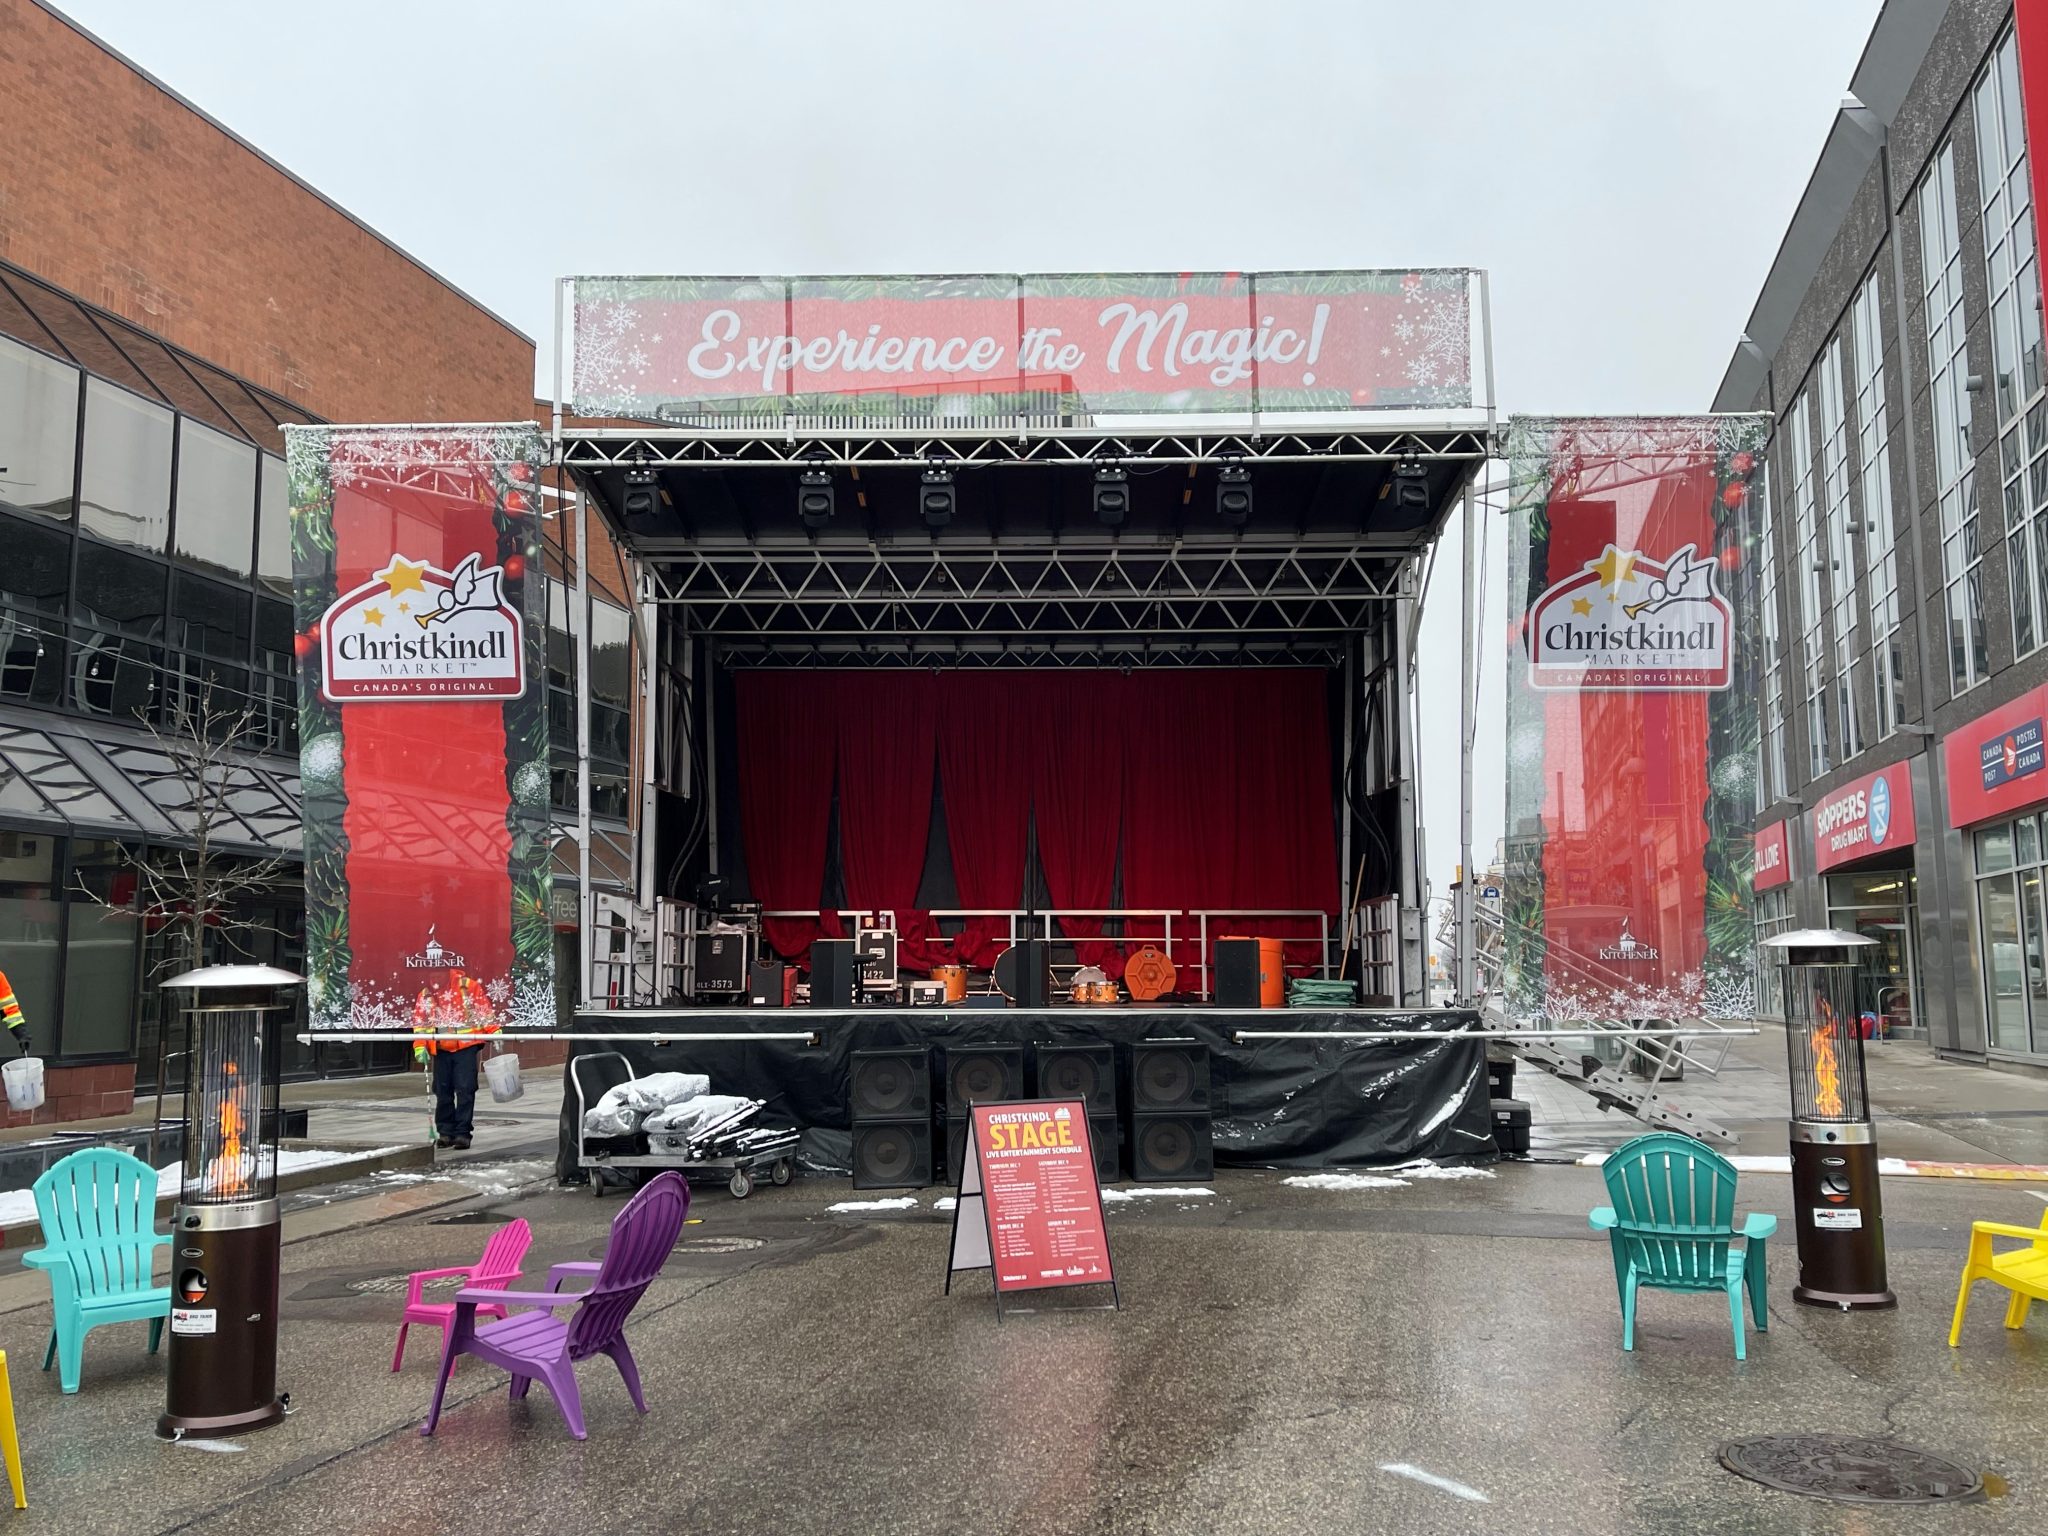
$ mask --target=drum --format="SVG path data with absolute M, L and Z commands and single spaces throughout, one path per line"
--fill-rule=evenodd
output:
M 968 972 L 965 966 L 955 964 L 935 965 L 931 971 L 931 979 L 945 986 L 945 1000 L 948 1004 L 961 1002 L 967 994 Z
M 1168 957 L 1156 947 L 1148 945 L 1133 953 L 1125 966 L 1124 980 L 1134 1002 L 1153 1002 L 1173 991 L 1177 981 L 1177 969 Z
M 1093 983 L 1077 979 L 1070 984 L 1069 993 L 1070 1001 L 1076 1004 L 1086 1004 L 1092 1002 Z
M 1086 1002 L 1096 1005 L 1112 1005 L 1120 1002 L 1120 994 L 1117 984 L 1112 981 L 1088 982 Z

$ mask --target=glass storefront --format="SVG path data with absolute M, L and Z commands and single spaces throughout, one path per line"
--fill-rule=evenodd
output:
M 1917 894 L 1915 872 L 1907 868 L 1830 875 L 1825 879 L 1829 926 L 1873 939 L 1878 947 L 1865 952 L 1858 983 L 1858 1007 L 1865 1039 L 1926 1038 L 1917 949 Z
M 1784 1012 L 1782 968 L 1771 951 L 1761 949 L 1762 942 L 1794 927 L 1791 886 L 1782 886 L 1756 894 L 1754 906 L 1756 935 L 1759 946 L 1757 1008 L 1760 1017 L 1782 1019 Z
M 2033 814 L 1975 832 L 1978 969 L 1986 997 L 1990 1049 L 1999 1054 L 2048 1055 L 2048 961 L 2044 961 L 2044 934 L 2048 934 L 2048 909 L 2044 909 L 2044 859 L 2042 818 Z

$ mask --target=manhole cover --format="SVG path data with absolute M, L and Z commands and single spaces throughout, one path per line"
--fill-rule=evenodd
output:
M 346 1289 L 352 1292 L 369 1294 L 402 1293 L 407 1292 L 410 1276 L 406 1274 L 374 1276 L 345 1282 Z M 423 1292 L 457 1289 L 468 1282 L 463 1275 L 441 1277 L 423 1282 Z
M 1854 1503 L 1919 1505 L 1972 1501 L 1984 1497 L 1984 1482 L 1978 1473 L 1925 1451 L 1884 1440 L 1842 1435 L 1772 1435 L 1725 1443 L 1718 1455 L 1725 1468 L 1765 1486 L 1806 1496 Z
M 683 1238 L 674 1245 L 673 1253 L 687 1255 L 718 1255 L 748 1251 L 762 1247 L 762 1239 L 742 1236 L 714 1236 L 708 1237 Z

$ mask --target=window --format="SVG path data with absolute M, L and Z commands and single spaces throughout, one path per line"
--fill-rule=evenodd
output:
M 2048 643 L 2048 495 L 2048 402 L 2043 399 L 2041 290 L 2019 86 L 2016 41 L 2008 33 L 1974 87 L 1974 112 L 1990 307 L 1996 411 L 2000 430 L 2000 465 L 2016 656 L 2024 656 Z
M 35 1054 L 53 1054 L 58 1036 L 59 963 L 61 927 L 61 888 L 57 882 L 59 839 L 40 833 L 0 831 L 0 969 L 8 976 L 29 1026 L 30 1048 Z M 9 803 L 6 791 L 7 770 L 0 765 L 0 806 Z
M 1935 457 L 1952 694 L 1963 692 L 1983 679 L 1988 668 L 1981 580 L 1980 534 L 1971 439 L 1971 404 L 1966 382 L 1970 374 L 1955 190 L 1953 144 L 1944 145 L 1918 194 Z
M 84 445 L 80 491 L 81 525 L 86 532 L 113 542 L 156 552 L 164 550 L 168 529 L 171 486 L 173 413 L 94 377 L 87 381 Z
M 5 338 L 0 338 L 0 506 L 68 521 L 75 482 L 80 371 Z
M 91 540 L 79 540 L 73 607 L 78 619 L 67 669 L 69 706 L 89 714 L 147 719 L 154 716 L 166 610 L 167 569 L 161 564 Z
M 171 634 L 176 650 L 170 660 L 182 708 L 197 718 L 202 712 L 219 717 L 222 731 L 236 728 L 235 717 L 249 704 L 249 679 L 246 663 L 250 654 L 251 593 L 182 572 L 176 574 L 173 591 Z
M 1832 763 L 1826 705 L 1826 682 L 1821 551 L 1815 501 L 1815 480 L 1811 441 L 1811 390 L 1801 394 L 1791 415 L 1791 447 L 1794 482 L 1795 531 L 1801 678 L 1805 689 L 1805 713 L 1809 751 L 1807 780 L 1816 780 L 1828 772 Z
M 0 547 L 7 551 L 0 563 L 0 697 L 51 705 L 59 702 L 64 661 L 63 600 L 69 585 L 72 538 L 65 530 L 34 520 L 0 515 Z
M 259 481 L 257 574 L 260 584 L 286 597 L 292 593 L 293 566 L 290 539 L 290 513 L 288 480 L 284 461 L 271 454 L 262 454 L 259 465 Z
M 1760 944 L 1777 934 L 1791 930 L 1794 925 L 1791 886 L 1782 886 L 1756 894 L 1754 907 L 1756 940 Z M 1776 952 L 1759 948 L 1757 999 L 1759 1014 L 1764 1017 L 1783 1019 L 1784 1015 L 1782 965 Z
M 1826 544 L 1826 561 L 1833 646 L 1834 719 L 1842 760 L 1852 759 L 1862 751 L 1863 743 L 1855 694 L 1857 622 L 1856 605 L 1856 572 L 1851 533 L 1853 512 L 1850 498 L 1848 440 L 1843 391 L 1843 344 L 1838 333 L 1823 352 L 1819 374 L 1822 445 L 1821 478 Z
M 256 486 L 256 451 L 252 448 L 188 419 L 180 419 L 174 549 L 181 559 L 220 574 L 243 580 L 249 574 L 253 553 Z
M 1978 831 L 1975 835 L 1979 968 L 1985 983 L 1991 1050 L 2024 1054 L 2048 1054 L 2048 948 L 2048 905 L 2044 905 L 2043 829 L 2039 817 L 2029 816 Z
M 1881 739 L 1895 733 L 1904 720 L 1903 642 L 1900 624 L 1897 554 L 1889 472 L 1889 443 L 1883 365 L 1883 337 L 1877 277 L 1873 272 L 1853 301 L 1851 315 L 1852 357 L 1858 438 L 1858 468 L 1863 504 L 1864 575 L 1870 657 L 1874 688 L 1876 736 Z
M 1785 747 L 1786 714 L 1784 710 L 1783 659 L 1778 607 L 1776 532 L 1766 464 L 1760 466 L 1757 504 L 1761 509 L 1761 548 L 1760 601 L 1763 631 L 1764 703 L 1760 740 L 1763 757 L 1763 781 L 1772 804 L 1789 797 Z
M 68 1057 L 119 1055 L 128 1051 L 133 1037 L 137 958 L 143 922 L 135 907 L 138 879 L 119 843 L 74 838 L 70 843 L 71 867 L 66 893 L 69 910 L 65 944 L 62 1054 Z

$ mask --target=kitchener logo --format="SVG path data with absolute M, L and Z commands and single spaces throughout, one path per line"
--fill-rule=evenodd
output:
M 423 949 L 406 957 L 405 964 L 408 969 L 423 970 L 465 970 L 465 961 L 462 955 L 441 945 L 436 936 L 436 925 L 430 925 Z
M 1631 933 L 1628 919 L 1624 919 L 1617 943 L 1599 950 L 1599 959 L 1626 964 L 1655 962 L 1660 959 L 1660 953 L 1657 947 L 1641 943 Z
M 1546 589 L 1527 612 L 1525 627 L 1530 686 L 1540 690 L 1718 691 L 1730 686 L 1732 608 L 1715 587 L 1715 561 L 1698 557 L 1696 544 L 1682 545 L 1663 560 L 1609 543 L 1600 556 Z
M 519 613 L 503 597 L 503 566 L 482 567 L 480 554 L 471 553 L 449 571 L 396 554 L 373 579 L 337 599 L 322 616 L 323 696 L 333 702 L 518 698 L 524 693 L 523 626 Z

